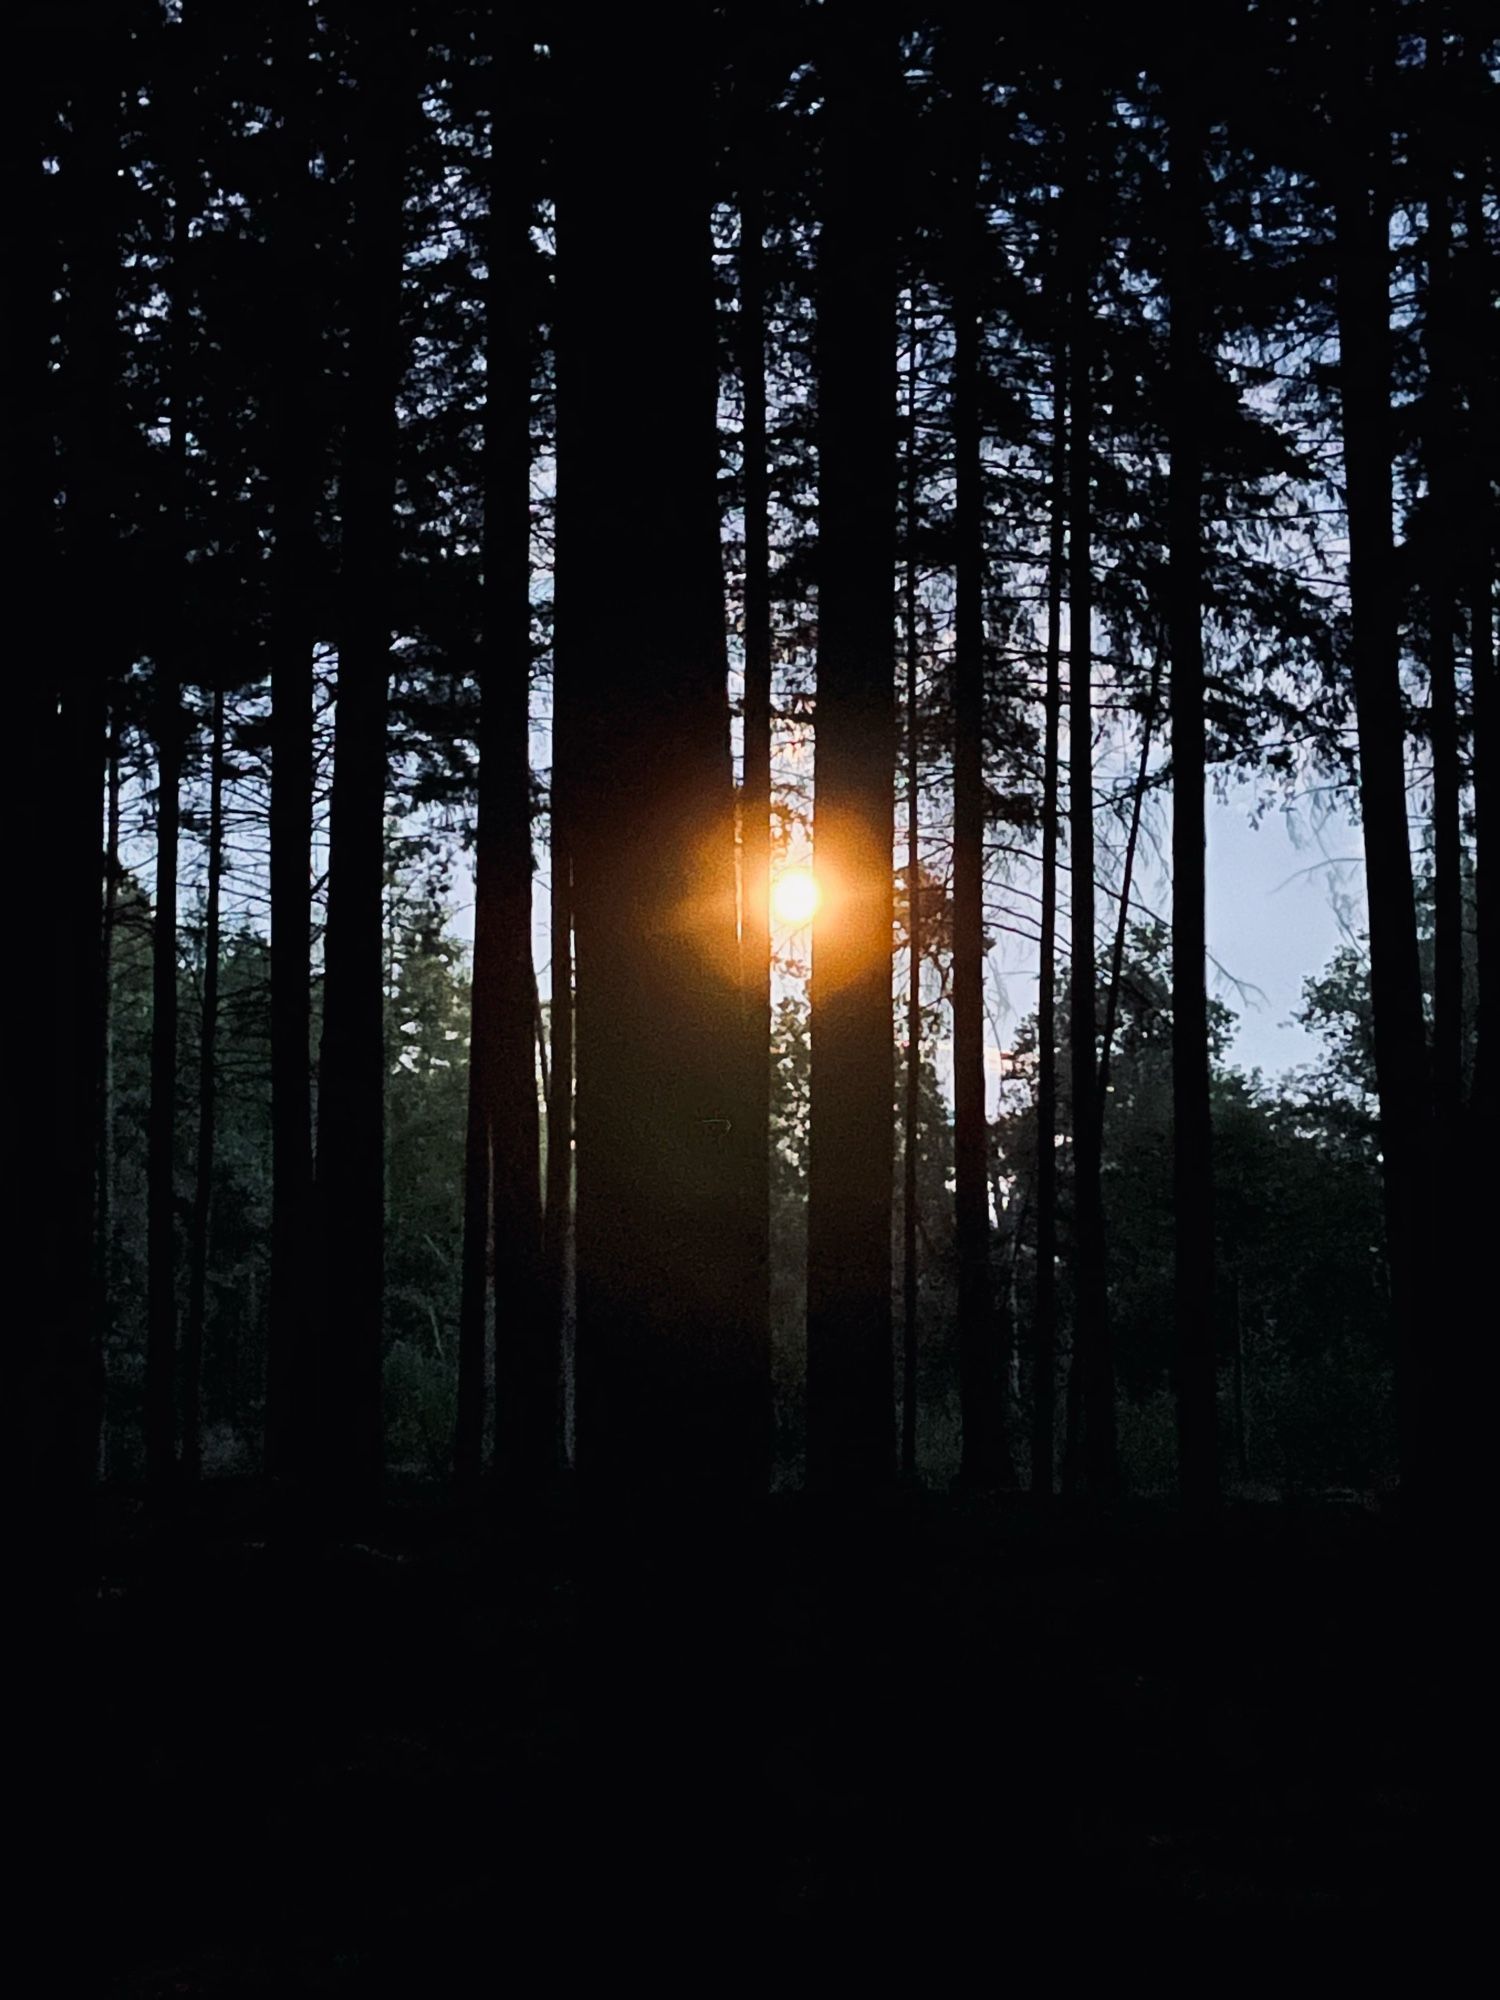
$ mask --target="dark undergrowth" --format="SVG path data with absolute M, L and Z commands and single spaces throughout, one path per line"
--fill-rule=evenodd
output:
M 1355 1505 L 1238 1507 L 1206 1549 L 1163 1508 L 1125 1508 L 1111 1518 L 907 1492 L 857 1514 L 786 1495 L 739 1519 L 591 1517 L 564 1499 L 501 1533 L 412 1498 L 363 1535 L 318 1545 L 289 1537 L 246 1487 L 207 1488 L 192 1518 L 154 1527 L 133 1501 L 110 1501 L 97 1573 L 43 1644 L 47 1683 L 26 1728 L 41 1780 L 27 1840 L 37 1883 L 25 1903 L 45 1977 L 24 1990 L 138 1996 L 477 1991 L 503 1984 L 649 1985 L 678 1965 L 706 1992 L 735 1988 L 757 1962 L 795 1977 L 814 1949 L 878 1984 L 899 1953 L 925 1963 L 924 1991 L 968 1984 L 962 1962 L 1050 1964 L 1056 1978 L 1210 1920 L 1247 1945 L 1281 1926 L 1318 1926 L 1367 1945 L 1408 1929 L 1425 1904 L 1427 1721 L 1435 1678 L 1420 1566 L 1398 1525 Z

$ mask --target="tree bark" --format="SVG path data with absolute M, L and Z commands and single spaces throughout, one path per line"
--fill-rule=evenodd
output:
M 819 573 L 814 844 L 824 898 L 813 924 L 808 1232 L 808 1481 L 814 1488 L 854 1490 L 884 1483 L 894 1470 L 890 1205 L 893 1163 L 893 1050 L 891 998 L 894 706 L 891 592 L 894 573 L 894 284 L 890 173 L 897 50 L 882 21 L 841 4 L 828 12 L 825 68 L 823 215 L 818 278 Z
M 378 1501 L 383 1452 L 381 1389 L 384 1305 L 384 837 L 397 429 L 395 398 L 399 384 L 406 98 L 410 92 L 410 31 L 404 9 L 389 18 L 371 16 L 362 31 L 359 55 L 363 114 L 356 158 L 349 397 L 341 496 L 343 527 L 341 619 L 330 830 L 329 889 L 319 1093 L 317 1179 L 323 1257 L 320 1430 L 325 1494 L 337 1510 L 356 1513 Z

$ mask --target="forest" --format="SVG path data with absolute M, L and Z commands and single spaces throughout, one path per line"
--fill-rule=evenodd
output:
M 46 856 L 45 1062 L 19 1054 L 18 1250 L 44 1250 L 37 1302 L 18 1319 L 37 1863 L 91 1836 L 67 1871 L 91 1918 L 38 1924 L 37 1964 L 83 1993 L 457 1992 L 476 1968 L 617 1951 L 614 1973 L 827 1942 L 845 1978 L 948 1949 L 1072 1953 L 1202 1918 L 1324 1923 L 1367 1944 L 1422 1916 L 1440 1543 L 1483 1459 L 1466 1351 L 1483 1298 L 1496 918 L 1478 856 L 1494 689 L 1498 22 L 1482 0 L 1239 0 L 1211 14 L 771 0 L 635 11 L 453 0 L 23 0 L 12 15 L 7 451 L 20 807 Z M 1298 957 L 1300 1061 L 1270 1073 L 1236 1045 L 1255 994 L 1214 876 L 1225 811 L 1311 815 L 1357 849 L 1335 949 Z

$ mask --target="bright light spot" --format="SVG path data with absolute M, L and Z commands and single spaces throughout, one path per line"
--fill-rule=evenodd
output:
M 810 869 L 795 867 L 782 872 L 774 881 L 772 891 L 772 909 L 776 920 L 784 926 L 799 927 L 809 922 L 815 914 L 821 902 L 821 890 Z

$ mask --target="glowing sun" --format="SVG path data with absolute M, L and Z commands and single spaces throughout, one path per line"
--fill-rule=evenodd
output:
M 772 889 L 772 910 L 777 921 L 784 926 L 797 927 L 808 923 L 816 913 L 821 901 L 821 891 L 813 874 L 808 868 L 794 867 L 784 871 L 775 879 Z

